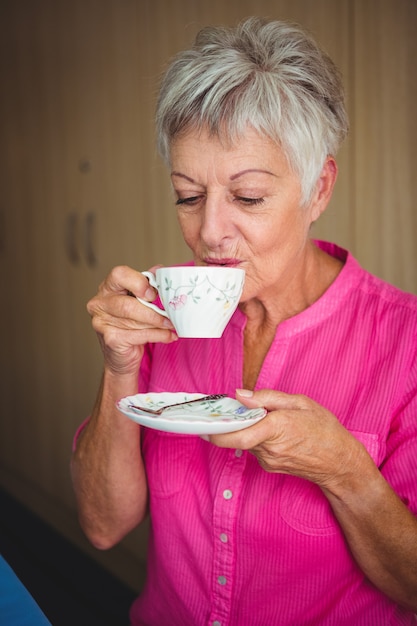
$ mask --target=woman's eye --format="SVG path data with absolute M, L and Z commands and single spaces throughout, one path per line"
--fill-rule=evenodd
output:
M 236 200 L 241 203 L 248 206 L 254 206 L 262 204 L 264 202 L 264 198 L 260 197 L 261 198 L 254 198 L 240 197 L 236 197 Z
M 183 198 L 178 198 L 176 202 L 176 206 L 186 205 L 191 206 L 195 204 L 200 200 L 201 196 L 193 196 L 189 197 Z
M 235 196 L 234 200 L 242 205 L 250 207 L 260 205 L 265 201 L 263 197 L 257 197 L 255 198 L 239 196 Z M 200 203 L 203 196 L 201 195 L 197 195 L 195 196 L 190 196 L 182 198 L 178 198 L 176 201 L 176 206 L 184 206 L 193 207 Z

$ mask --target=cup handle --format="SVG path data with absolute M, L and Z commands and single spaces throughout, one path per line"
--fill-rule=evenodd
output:
M 153 310 L 159 314 L 169 319 L 169 317 L 166 311 L 153 304 L 138 297 L 137 298 L 138 301 L 147 307 Z M 155 277 L 153 273 L 146 271 L 141 272 L 148 280 L 151 286 L 158 290 L 158 285 Z

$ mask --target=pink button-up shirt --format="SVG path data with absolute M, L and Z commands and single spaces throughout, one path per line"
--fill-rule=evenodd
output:
M 146 588 L 130 610 L 133 625 L 172 626 L 378 626 L 414 624 L 413 615 L 390 600 L 368 581 L 356 564 L 328 502 L 318 486 L 300 478 L 264 472 L 253 455 L 245 451 L 218 448 L 198 436 L 174 435 L 144 428 L 142 444 L 150 490 L 151 533 Z M 417 514 L 417 297 L 402 292 L 365 272 L 352 257 L 332 244 L 317 244 L 346 261 L 341 273 L 323 296 L 304 312 L 280 324 L 259 376 L 256 388 L 270 388 L 309 396 L 334 413 L 353 436 L 360 440 L 401 499 Z M 139 392 L 184 391 L 235 395 L 235 389 L 242 386 L 244 315 L 238 309 L 220 340 L 180 340 L 170 345 L 150 345 L 141 366 Z

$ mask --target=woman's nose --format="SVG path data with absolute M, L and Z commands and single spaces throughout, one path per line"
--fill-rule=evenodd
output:
M 226 203 L 216 196 L 212 197 L 207 196 L 203 212 L 203 216 L 200 234 L 202 239 L 207 246 L 211 248 L 218 247 L 223 241 L 231 236 L 233 228 L 231 216 Z

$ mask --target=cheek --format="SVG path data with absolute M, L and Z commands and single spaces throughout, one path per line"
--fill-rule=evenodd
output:
M 245 239 L 251 252 L 251 263 L 255 272 L 260 272 L 265 271 L 273 273 L 286 265 L 305 245 L 306 241 L 309 237 L 310 226 L 299 212 L 293 211 L 279 220 L 264 221 L 264 224 L 252 225 L 251 229 L 245 231 Z
M 198 218 L 195 216 L 178 216 L 178 220 L 181 231 L 184 239 L 187 244 L 197 241 L 199 237 L 200 229 L 200 224 Z
M 268 222 L 266 221 L 262 224 L 253 225 L 251 229 L 246 229 L 242 234 L 249 247 L 255 254 L 257 256 L 261 257 L 267 255 L 272 251 L 280 247 L 283 241 L 288 237 L 288 232 L 286 236 L 281 224 L 280 226 L 274 222 Z

